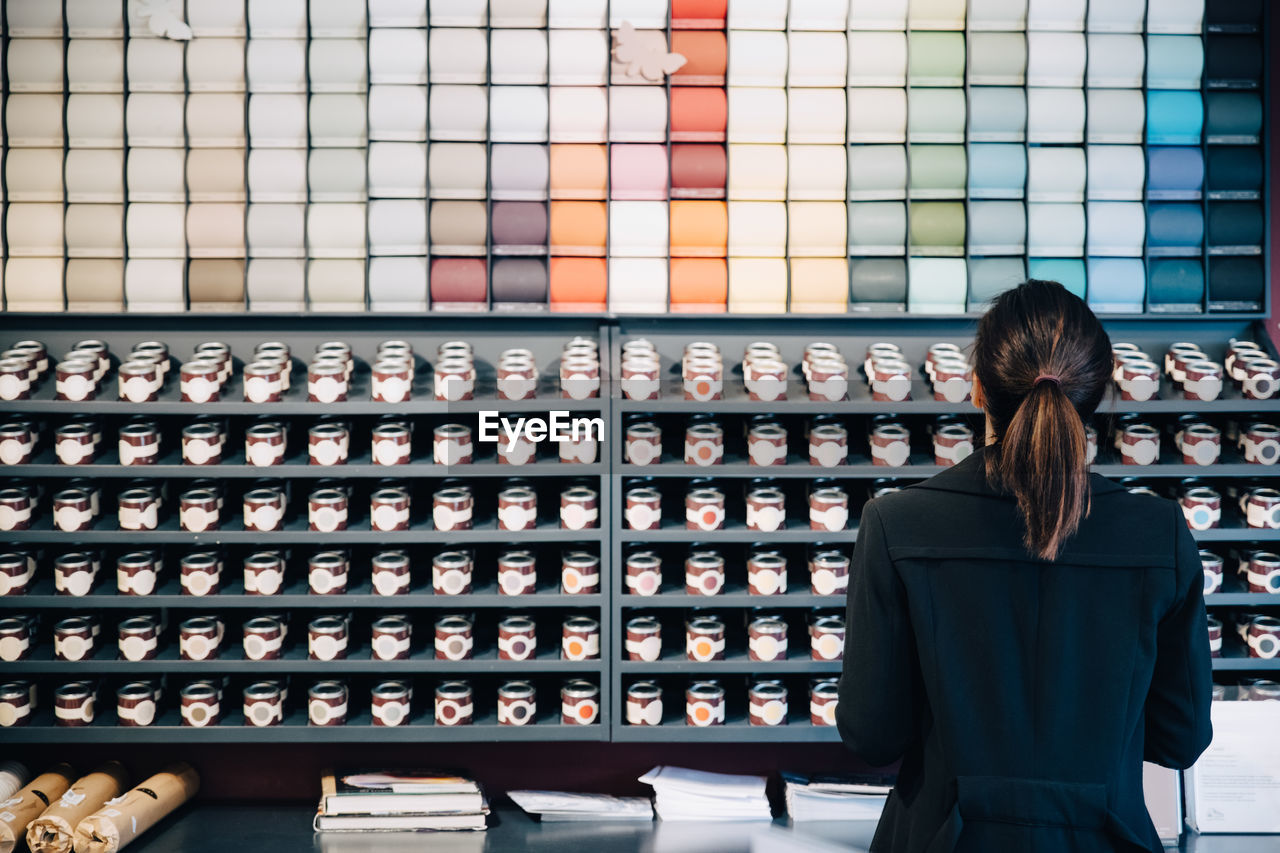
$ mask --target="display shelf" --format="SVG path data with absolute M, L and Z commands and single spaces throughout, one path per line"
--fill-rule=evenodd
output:
M 536 594 L 509 596 L 498 592 L 496 583 L 478 585 L 472 593 L 457 595 L 433 594 L 429 583 L 416 585 L 416 591 L 401 595 L 387 596 L 372 593 L 370 582 L 351 583 L 346 594 L 335 596 L 310 594 L 304 581 L 291 582 L 284 593 L 270 596 L 244 594 L 240 583 L 224 585 L 222 593 L 206 596 L 181 595 L 176 579 L 160 583 L 156 592 L 148 596 L 120 595 L 110 583 L 99 583 L 98 588 L 87 596 L 77 597 L 53 594 L 51 580 L 38 583 L 34 591 L 22 596 L 0 596 L 0 610 L 109 609 L 145 610 L 150 609 L 204 610 L 225 608 L 252 609 L 267 607 L 314 609 L 425 608 L 492 607 L 545 609 L 550 608 L 600 607 L 604 598 L 599 594 L 561 594 L 558 585 L 541 584 Z
M 715 543 L 768 541 L 772 542 L 839 543 L 851 543 L 856 540 L 857 528 L 853 522 L 847 530 L 833 532 L 829 531 L 792 528 L 765 534 L 759 531 L 748 530 L 743 522 L 726 523 L 726 529 L 713 531 L 699 531 L 689 530 L 673 521 L 667 521 L 660 530 L 641 531 L 623 530 L 617 534 L 624 543 L 663 542 L 684 542 Z M 1221 527 L 1203 531 L 1192 531 L 1194 538 L 1203 542 L 1226 541 L 1280 541 L 1280 530 L 1251 528 L 1242 525 L 1235 519 L 1228 519 Z
M 178 543 L 193 545 L 258 544 L 263 546 L 297 544 L 355 544 L 482 543 L 496 538 L 515 543 L 555 541 L 602 541 L 605 532 L 600 528 L 575 531 L 561 528 L 554 522 L 542 520 L 536 529 L 520 531 L 499 530 L 495 518 L 482 521 L 469 530 L 439 531 L 421 522 L 404 531 L 387 532 L 370 530 L 367 525 L 329 533 L 308 530 L 306 520 L 296 518 L 286 523 L 285 529 L 266 533 L 244 530 L 241 522 L 234 518 L 224 529 L 199 533 L 179 530 L 177 518 L 170 518 L 153 531 L 120 530 L 112 517 L 104 516 L 94 529 L 68 534 L 53 528 L 48 518 L 39 519 L 29 530 L 6 532 L 5 537 L 12 542 L 124 543 L 131 542 L 137 545 Z M 353 514 L 353 522 L 358 525 L 364 519 Z
M 807 457 L 792 455 L 785 465 L 760 466 L 742 462 L 740 458 L 726 453 L 726 463 L 710 466 L 699 466 L 675 461 L 642 465 L 620 464 L 620 472 L 624 477 L 745 478 L 807 479 L 819 478 L 923 480 L 941 472 L 945 468 L 932 463 L 932 454 L 912 454 L 912 464 L 905 466 L 874 466 L 865 455 L 851 455 L 848 464 L 832 467 L 810 465 Z M 1181 463 L 1181 454 L 1165 452 L 1158 464 L 1139 466 L 1107 461 L 1095 464 L 1091 470 L 1105 477 L 1116 478 L 1136 477 L 1141 478 L 1247 478 L 1261 476 L 1280 475 L 1280 470 L 1265 465 L 1243 462 L 1238 454 L 1229 448 L 1223 451 L 1223 460 L 1208 466 Z M 1104 461 L 1115 458 L 1109 454 L 1103 454 Z
M 455 402 L 438 401 L 430 398 L 430 389 L 414 395 L 422 398 L 394 404 L 376 402 L 369 399 L 366 387 L 362 395 L 358 384 L 346 401 L 330 403 L 306 402 L 305 373 L 299 376 L 294 371 L 293 386 L 281 401 L 274 403 L 252 403 L 243 401 L 237 378 L 230 380 L 222 400 L 204 403 L 181 402 L 174 387 L 166 386 L 165 396 L 153 402 L 135 403 L 113 399 L 97 399 L 75 403 L 53 399 L 52 383 L 44 382 L 30 399 L 5 402 L 6 411 L 36 414 L 156 415 L 252 415 L 256 416 L 333 415 L 433 415 L 472 413 L 484 411 L 515 412 L 544 412 L 550 410 L 601 411 L 606 404 L 598 398 L 582 400 L 540 397 L 527 400 L 500 400 L 490 394 Z M 103 382 L 114 394 L 114 379 L 110 377 Z
M 840 742 L 839 730 L 834 726 L 814 726 L 806 715 L 792 707 L 787 724 L 776 726 L 757 726 L 749 724 L 744 715 L 727 714 L 726 724 L 701 727 L 686 724 L 682 716 L 666 715 L 661 726 L 636 726 L 623 724 L 614 728 L 611 739 L 622 742 L 730 742 L 735 743 L 758 742 L 804 742 L 817 741 Z M 803 704 L 807 707 L 807 699 Z
M 1212 659 L 1212 666 L 1214 671 L 1245 671 L 1280 672 L 1280 659 L 1272 659 L 1268 660 L 1248 657 L 1238 650 L 1234 649 L 1224 649 L 1222 657 Z
M 551 673 L 580 674 L 601 672 L 603 665 L 599 660 L 572 661 L 560 659 L 558 648 L 540 649 L 534 660 L 518 661 L 498 660 L 496 648 L 485 647 L 473 658 L 459 661 L 434 659 L 431 648 L 418 648 L 415 655 L 406 660 L 386 661 L 370 659 L 368 646 L 352 642 L 345 660 L 326 661 L 308 660 L 306 648 L 290 648 L 281 659 L 255 661 L 244 659 L 232 640 L 219 659 L 204 661 L 179 661 L 176 642 L 161 651 L 155 659 L 136 662 L 111 658 L 110 644 L 92 659 L 72 662 L 53 660 L 50 643 L 38 647 L 31 658 L 4 664 L 6 672 L 12 675 L 57 674 L 72 680 L 89 676 L 121 676 L 152 678 L 165 674 L 178 674 L 195 677 L 225 674 L 275 676 L 292 674 L 322 676 L 349 675 L 378 675 L 383 676 L 431 674 L 449 678 L 496 673 L 515 676 Z
M 688 594 L 673 592 L 665 592 L 649 596 L 622 594 L 620 605 L 623 609 L 640 610 L 655 608 L 768 608 L 843 608 L 846 600 L 844 594 L 822 595 L 796 591 L 772 595 L 753 595 L 745 592 L 745 585 L 726 583 L 723 592 L 715 595 Z
M 840 531 L 796 529 L 797 521 L 792 518 L 793 528 L 767 533 L 749 529 L 740 521 L 727 521 L 725 529 L 712 531 L 689 530 L 673 521 L 666 521 L 661 529 L 644 531 L 618 530 L 618 538 L 624 543 L 661 542 L 681 542 L 718 543 L 768 541 L 772 543 L 816 542 L 839 543 L 852 543 L 856 538 L 856 526 Z
M 356 711 L 343 726 L 310 726 L 303 711 L 288 713 L 281 725 L 265 727 L 246 726 L 240 720 L 238 703 L 230 702 L 234 712 L 216 726 L 198 727 L 181 726 L 177 711 L 163 711 L 151 727 L 114 726 L 114 713 L 105 713 L 90 726 L 74 727 L 54 726 L 52 712 L 46 710 L 37 711 L 30 725 L 5 729 L 6 743 L 56 743 L 62 745 L 90 743 L 273 743 L 404 742 L 408 743 L 454 741 L 597 741 L 606 739 L 609 730 L 603 725 L 564 725 L 557 714 L 541 713 L 535 723 L 523 726 L 498 725 L 495 711 L 480 716 L 469 726 L 445 726 L 433 724 L 429 713 L 416 709 L 410 722 L 397 727 L 374 726 L 368 711 Z
M 318 478 L 333 477 L 356 478 L 412 478 L 549 476 L 566 477 L 586 476 L 600 473 L 597 464 L 562 463 L 554 460 L 542 460 L 517 466 L 484 461 L 449 466 L 432 462 L 429 456 L 406 464 L 386 466 L 372 463 L 367 453 L 353 454 L 347 464 L 327 466 L 309 464 L 306 456 L 294 456 L 278 466 L 256 466 L 244 464 L 244 453 L 236 453 L 217 465 L 186 465 L 176 451 L 164 454 L 154 465 L 119 465 L 116 453 L 103 454 L 99 461 L 77 465 L 65 465 L 58 463 L 51 452 L 42 453 L 34 462 L 0 468 L 2 474 L 46 478 L 69 477 L 226 478 Z
M 903 415 L 975 414 L 975 409 L 968 403 L 952 403 L 932 399 L 932 392 L 922 380 L 913 380 L 910 399 L 892 403 L 873 400 L 865 385 L 850 381 L 849 399 L 835 402 L 810 400 L 806 397 L 795 397 L 797 385 L 794 380 L 788 384 L 790 391 L 787 399 L 770 402 L 751 400 L 737 379 L 726 379 L 724 399 L 703 402 L 683 400 L 677 384 L 665 383 L 662 396 L 656 400 L 618 400 L 618 410 L 624 413 L 670 413 L 758 414 L 764 411 L 781 411 L 806 415 L 823 414 L 872 415 L 888 411 Z M 1182 414 L 1192 409 L 1207 414 L 1280 412 L 1280 398 L 1257 400 L 1246 398 L 1233 388 L 1226 389 L 1218 399 L 1210 402 L 1196 402 L 1169 395 L 1164 383 L 1159 398 L 1141 402 L 1124 400 L 1110 392 L 1099 408 L 1099 412 L 1167 414 Z M 851 349 L 847 356 L 859 351 Z
M 1228 607 L 1261 608 L 1280 607 L 1280 595 L 1269 593 L 1228 592 L 1224 593 L 1214 593 L 1205 595 L 1205 602 L 1207 607 Z
M 694 679 L 712 675 L 745 673 L 762 677 L 787 674 L 817 674 L 838 675 L 841 670 L 841 661 L 821 661 L 799 656 L 780 661 L 762 662 L 749 660 L 746 652 L 727 653 L 725 661 L 690 661 L 681 653 L 670 652 L 657 662 L 621 660 L 618 665 L 622 674 L 633 678 L 638 675 L 687 675 Z

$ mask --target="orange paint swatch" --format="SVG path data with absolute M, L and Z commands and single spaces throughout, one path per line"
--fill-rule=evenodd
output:
M 714 30 L 685 30 L 673 32 L 671 51 L 685 57 L 686 63 L 670 77 L 672 85 L 719 86 L 724 84 L 727 65 L 727 42 L 723 32 Z
M 552 201 L 550 213 L 550 251 L 552 255 L 567 255 L 601 257 L 605 255 L 607 232 L 607 215 L 606 206 L 603 202 L 585 201 Z
M 680 306 L 723 307 L 727 302 L 728 280 L 726 260 L 720 258 L 672 258 L 670 265 L 670 300 L 672 310 L 680 310 Z
M 590 144 L 552 144 L 550 148 L 549 160 L 550 180 L 550 198 L 558 199 L 602 200 L 606 198 L 608 175 L 608 163 L 606 146 Z
M 554 308 L 561 310 L 603 310 L 607 299 L 607 270 L 604 258 L 559 257 L 550 259 L 549 278 L 550 300 Z
M 726 255 L 728 235 L 728 217 L 726 204 L 721 201 L 697 200 L 672 200 L 670 204 L 670 253 L 672 257 L 722 257 Z

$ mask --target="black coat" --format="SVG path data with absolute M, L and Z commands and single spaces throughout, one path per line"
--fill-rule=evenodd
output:
M 1032 557 L 1021 543 L 1023 527 L 1012 498 L 987 486 L 981 452 L 927 481 L 871 501 L 864 510 L 851 566 L 845 651 L 836 720 L 845 745 L 876 767 L 902 759 L 899 777 L 879 823 L 872 850 L 896 853 L 1087 853 L 1162 849 L 1143 801 L 1142 759 L 1178 769 L 1190 766 L 1210 742 L 1211 673 L 1200 557 L 1177 504 L 1131 493 L 1098 475 L 1092 475 L 1092 510 L 1054 563 Z

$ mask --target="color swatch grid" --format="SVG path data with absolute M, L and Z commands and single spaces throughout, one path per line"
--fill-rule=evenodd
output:
M 5 0 L 3 282 L 7 310 L 219 310 L 404 311 L 511 306 L 614 312 L 724 311 L 756 313 L 965 312 L 1027 276 L 1060 280 L 1102 312 L 1260 311 L 1264 305 L 1263 3 L 1248 0 L 865 0 L 169 0 Z

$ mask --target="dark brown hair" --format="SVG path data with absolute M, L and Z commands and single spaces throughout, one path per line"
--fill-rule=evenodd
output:
M 1086 303 L 1056 282 L 1031 280 L 999 295 L 979 323 L 974 348 L 974 365 L 996 440 L 986 453 L 986 475 L 991 484 L 1013 494 L 1026 527 L 1024 541 L 1029 551 L 1042 559 L 1053 560 L 1090 508 L 1085 420 L 1093 414 L 1104 396 L 1113 366 L 1109 336 Z

